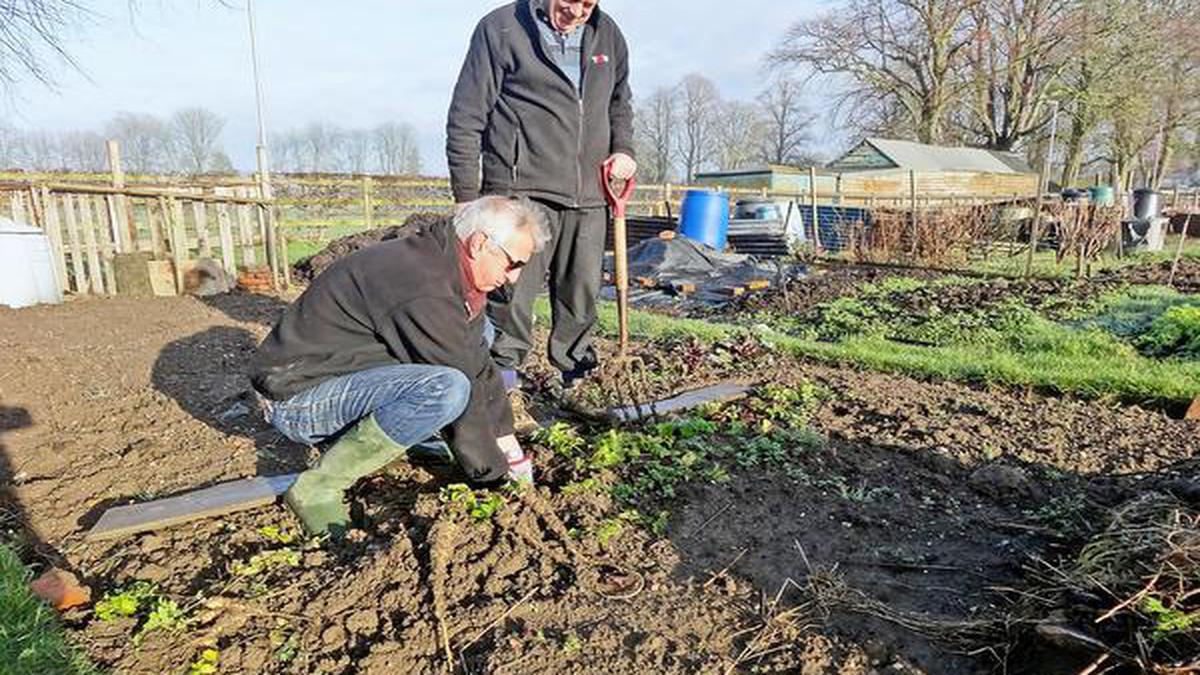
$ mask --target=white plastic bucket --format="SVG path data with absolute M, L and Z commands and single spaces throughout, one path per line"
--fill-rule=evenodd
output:
M 63 294 L 55 273 L 53 256 L 49 239 L 40 229 L 5 218 L 0 217 L 0 305 L 17 308 L 40 304 L 55 304 L 63 302 Z

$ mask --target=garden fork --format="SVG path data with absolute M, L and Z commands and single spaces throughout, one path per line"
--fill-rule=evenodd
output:
M 626 216 L 627 203 L 633 193 L 636 183 L 633 177 L 627 179 L 619 191 L 614 188 L 612 170 L 613 160 L 609 159 L 602 163 L 600 169 L 600 179 L 602 190 L 611 209 L 613 222 L 614 281 L 616 292 L 618 323 L 618 355 L 605 368 L 614 384 L 617 406 L 639 406 L 639 398 L 645 398 L 649 393 L 648 381 L 645 364 L 641 358 L 629 354 L 628 243 L 627 239 Z

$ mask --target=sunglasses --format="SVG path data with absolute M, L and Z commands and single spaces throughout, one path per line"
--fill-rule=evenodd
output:
M 504 254 L 507 260 L 506 271 L 514 271 L 523 268 L 529 261 L 515 258 L 498 240 L 488 237 L 489 241 Z

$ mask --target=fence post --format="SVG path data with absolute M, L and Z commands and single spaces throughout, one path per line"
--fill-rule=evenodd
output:
M 115 220 L 111 226 L 113 231 L 112 235 L 119 253 L 127 253 L 134 252 L 136 247 L 136 225 L 128 216 L 128 210 L 125 195 L 118 194 L 113 197 L 114 216 Z M 106 144 L 112 187 L 119 190 L 125 188 L 125 175 L 123 170 L 118 140 L 108 140 Z
M 366 228 L 370 230 L 373 226 L 372 189 L 371 178 L 368 176 L 364 176 L 361 181 L 362 204 L 364 221 Z
M 259 144 L 256 148 L 256 156 L 258 168 L 258 190 L 260 199 L 266 200 L 256 208 L 260 224 L 260 228 L 264 233 L 264 247 L 266 251 L 268 265 L 272 271 L 273 284 L 277 287 L 281 275 L 284 286 L 290 286 L 290 270 L 287 262 L 286 245 L 278 234 L 277 223 L 273 204 L 273 189 L 265 145 Z
M 911 235 L 910 250 L 910 255 L 915 257 L 917 250 L 918 231 L 916 185 L 915 170 L 909 169 L 909 176 L 910 228 Z
M 816 168 L 810 165 L 809 170 L 809 193 L 811 204 L 811 215 L 814 238 L 814 255 L 818 255 L 822 252 L 822 248 L 819 225 L 819 217 L 817 203 L 816 178 Z
M 49 239 L 54 259 L 54 270 L 61 290 L 66 292 L 68 282 L 62 232 L 59 217 L 59 211 L 52 194 L 44 184 L 41 188 L 41 198 L 46 225 L 46 233 Z

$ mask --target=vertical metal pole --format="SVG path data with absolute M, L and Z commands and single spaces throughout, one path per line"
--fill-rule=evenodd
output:
M 261 230 L 264 234 L 264 247 L 266 251 L 268 263 L 272 271 L 272 283 L 277 289 L 280 282 L 280 258 L 276 233 L 276 224 L 273 206 L 269 203 L 273 198 L 269 166 L 269 159 L 265 127 L 264 98 L 258 56 L 254 5 L 253 0 L 248 0 L 246 5 L 256 106 L 258 141 L 256 147 L 256 159 L 260 197 L 268 202 L 261 204 L 257 210 Z M 283 282 L 288 284 L 288 270 L 283 270 Z

